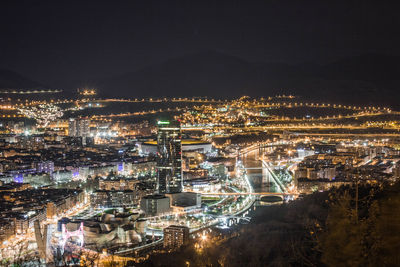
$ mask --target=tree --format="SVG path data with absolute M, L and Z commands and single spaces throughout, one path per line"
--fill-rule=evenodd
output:
M 357 222 L 355 219 L 356 213 L 351 204 L 352 199 L 347 191 L 338 201 L 338 202 L 332 205 L 326 223 L 326 230 L 320 235 L 319 242 L 319 246 L 322 252 L 322 262 L 329 266 L 358 266 L 367 264 L 365 257 L 363 257 L 363 235 L 365 231 L 365 222 Z
M 391 195 L 380 201 L 376 201 L 371 207 L 370 210 L 371 215 L 368 221 L 369 226 L 368 253 L 369 262 L 374 262 L 376 266 L 380 265 L 387 266 L 395 266 L 400 264 L 400 219 L 400 196 L 398 195 Z
M 332 205 L 326 223 L 326 229 L 319 236 L 319 247 L 322 252 L 322 256 L 321 261 L 328 266 L 396 266 L 400 265 L 400 237 L 398 233 L 400 232 L 400 182 L 393 186 L 381 188 L 378 192 L 374 192 L 376 188 L 365 186 L 359 189 L 362 194 L 359 205 L 362 209 L 358 216 L 356 209 L 348 191 L 344 192 L 339 200 Z

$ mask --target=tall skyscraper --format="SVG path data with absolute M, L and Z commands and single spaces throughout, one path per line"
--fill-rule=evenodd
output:
M 167 121 L 158 121 L 157 148 L 158 146 L 157 159 L 157 185 L 159 194 L 172 193 L 177 193 L 182 192 L 183 186 L 182 170 L 181 139 L 181 130 L 179 122 Z
M 76 137 L 88 137 L 90 133 L 90 120 L 88 119 L 77 119 L 71 118 L 69 121 L 69 125 L 68 129 L 69 133 L 69 136 Z
M 72 137 L 75 137 L 77 134 L 77 120 L 73 118 L 70 118 L 68 122 L 68 135 Z

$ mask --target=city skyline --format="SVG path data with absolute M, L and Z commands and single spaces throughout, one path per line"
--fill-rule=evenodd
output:
M 321 266 L 398 266 L 400 245 L 400 83 L 400 49 L 398 3 L 367 1 L 245 1 L 241 0 L 219 1 L 48 1 L 5 1 L 0 2 L 0 266 L 164 267 Z
M 0 217 L 1 259 L 7 261 L 60 263 L 64 261 L 89 265 L 88 260 L 102 266 L 116 259 L 124 266 L 149 263 L 149 258 L 156 265 L 183 266 L 188 263 L 202 267 L 203 261 L 196 258 L 208 253 L 207 261 L 229 264 L 234 260 L 239 267 L 243 258 L 235 254 L 223 259 L 217 251 L 235 250 L 228 241 L 243 243 L 247 235 L 252 236 L 257 247 L 265 247 L 263 236 L 256 235 L 259 222 L 269 229 L 271 219 L 279 221 L 279 233 L 289 233 L 309 254 L 317 246 L 323 246 L 323 256 L 311 254 L 315 263 L 335 262 L 334 257 L 328 256 L 333 246 L 327 241 L 303 243 L 302 238 L 308 238 L 307 225 L 295 220 L 290 223 L 299 226 L 294 230 L 287 229 L 280 216 L 281 212 L 306 216 L 317 216 L 319 223 L 328 225 L 327 208 L 319 205 L 327 202 L 332 209 L 337 208 L 335 202 L 347 197 L 373 210 L 365 200 L 368 193 L 374 204 L 382 203 L 397 186 L 400 172 L 399 149 L 400 112 L 387 107 L 304 102 L 293 94 L 256 98 L 245 96 L 235 99 L 212 99 L 203 97 L 130 99 L 101 98 L 91 89 L 89 94 L 79 95 L 74 99 L 55 99 L 52 92 L 31 92 L 28 97 L 40 96 L 40 100 L 22 101 L 10 93 L 10 99 L 2 99 L 2 114 L 0 122 L 0 193 L 4 209 Z M 256 249 L 243 252 L 258 266 L 264 266 L 267 255 Z M 350 201 L 349 208 L 358 215 L 349 217 L 362 226 L 367 215 Z M 271 249 L 275 260 L 279 260 L 281 253 L 289 253 L 290 261 L 301 262 L 292 252 Z M 318 237 L 335 234 L 327 225 L 317 231 Z M 317 198 L 326 198 L 328 194 L 340 194 L 335 198 L 321 202 Z M 312 207 L 319 209 L 318 213 L 313 215 L 303 210 Z M 288 239 L 283 235 L 276 242 L 287 245 Z M 385 218 L 379 215 L 373 225 L 379 225 Z M 40 253 L 36 254 L 29 246 L 37 247 Z M 353 237 L 342 235 L 346 242 Z M 15 255 L 22 248 L 24 255 Z M 340 254 L 343 260 L 353 260 Z M 337 220 L 348 220 L 339 216 Z

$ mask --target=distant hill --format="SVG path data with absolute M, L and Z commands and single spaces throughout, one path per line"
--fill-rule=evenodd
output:
M 291 91 L 295 92 L 296 88 L 300 84 L 307 84 L 308 76 L 298 67 L 280 63 L 257 63 L 249 62 L 239 58 L 213 51 L 204 51 L 199 53 L 187 55 L 169 60 L 160 64 L 144 68 L 138 71 L 124 74 L 102 82 L 100 85 L 104 92 L 117 92 L 122 96 L 135 96 L 139 97 L 146 96 L 182 96 L 203 95 L 219 97 L 235 97 L 243 95 L 266 96 L 273 94 Z
M 257 63 L 249 62 L 239 58 L 213 51 L 204 51 L 199 53 L 187 55 L 169 60 L 160 64 L 144 68 L 138 71 L 128 73 L 100 82 L 100 87 L 105 93 L 110 92 L 118 92 L 119 95 L 129 97 L 164 96 L 193 96 L 235 97 L 243 95 L 266 96 L 295 88 L 294 86 L 298 84 L 299 78 L 303 79 L 305 76 L 299 68 L 281 63 Z
M 357 80 L 368 81 L 377 83 L 396 80 L 400 80 L 399 73 L 400 75 L 400 57 L 380 54 L 366 54 L 343 59 L 323 66 L 318 70 L 318 74 L 327 79 L 342 80 Z
M 328 83 L 343 85 L 336 88 L 338 89 L 343 88 L 343 97 L 351 99 L 356 102 L 366 102 L 380 104 L 389 104 L 393 106 L 399 107 L 400 89 L 400 57 L 380 54 L 366 54 L 347 58 L 321 66 L 320 68 L 315 70 L 314 75 L 320 77 Z
M 0 69 L 0 90 L 11 89 L 46 89 L 47 87 L 40 83 L 32 80 L 26 77 L 25 77 L 18 73 L 13 71 L 4 69 Z
M 237 57 L 214 51 L 203 51 L 198 53 L 189 54 L 178 57 L 131 72 L 122 74 L 111 78 L 94 80 L 93 84 L 97 86 L 102 96 L 134 98 L 146 97 L 203 96 L 226 98 L 234 98 L 245 95 L 254 96 L 269 96 L 279 94 L 294 94 L 309 100 L 344 103 L 389 105 L 399 107 L 400 91 L 400 57 L 376 54 L 361 55 L 343 59 L 323 65 L 318 65 L 311 63 L 292 65 L 275 62 L 250 62 Z M 0 69 L 0 89 L 42 89 L 48 87 L 10 70 Z M 64 90 L 64 95 L 69 92 L 72 96 L 75 91 L 68 92 Z
M 398 58 L 381 55 L 367 55 L 348 58 L 325 65 L 297 66 L 280 63 L 250 62 L 236 57 L 213 51 L 204 51 L 199 53 L 191 54 L 171 59 L 162 63 L 144 68 L 140 70 L 120 75 L 107 80 L 98 81 L 100 90 L 105 94 L 110 96 L 133 97 L 174 96 L 194 96 L 235 97 L 243 95 L 258 96 L 266 96 L 285 93 L 292 93 L 310 99 L 337 101 L 353 103 L 385 103 L 389 100 L 394 101 L 389 95 L 397 94 L 397 88 L 400 71 Z
M 227 90 L 233 95 L 244 94 L 251 79 L 255 70 L 251 64 L 238 58 L 215 52 L 208 51 L 202 53 L 187 55 L 177 58 L 171 59 L 158 65 L 150 66 L 134 72 L 124 74 L 102 82 L 100 87 L 106 92 L 117 92 L 122 96 L 140 97 L 145 96 L 174 96 L 197 95 L 226 96 Z

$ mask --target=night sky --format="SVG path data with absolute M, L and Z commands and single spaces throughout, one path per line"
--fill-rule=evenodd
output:
M 399 55 L 400 40 L 399 36 L 400 22 L 398 16 L 399 8 L 388 1 L 226 1 L 213 1 L 0 1 L 0 68 L 14 70 L 37 81 L 57 87 L 72 87 L 79 81 L 108 77 L 136 70 L 175 57 L 205 49 L 213 50 L 240 57 L 247 60 L 268 62 L 274 61 L 296 64 L 308 62 L 317 63 L 327 62 L 349 56 L 367 53 L 382 53 L 390 55 Z

